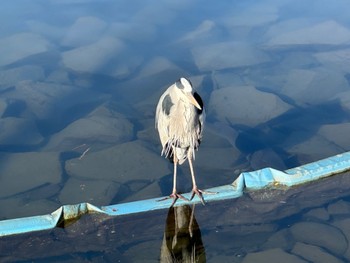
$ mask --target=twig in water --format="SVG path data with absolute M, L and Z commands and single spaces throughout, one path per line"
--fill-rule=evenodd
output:
M 82 144 L 73 148 L 72 150 L 76 150 L 82 147 L 86 146 L 85 142 L 84 144 Z
M 80 161 L 90 149 L 90 147 L 86 149 L 79 158 Z

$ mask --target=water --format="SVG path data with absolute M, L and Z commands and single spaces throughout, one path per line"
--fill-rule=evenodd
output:
M 12 218 L 50 213 L 62 205 L 89 202 L 96 205 L 105 205 L 166 195 L 170 193 L 172 186 L 172 166 L 160 154 L 160 143 L 154 127 L 155 106 L 162 92 L 181 76 L 189 77 L 203 98 L 207 112 L 204 140 L 196 156 L 195 165 L 198 187 L 207 188 L 230 183 L 242 172 L 268 167 L 287 169 L 349 150 L 349 91 L 350 22 L 346 11 L 346 1 L 272 1 L 257 1 L 208 3 L 204 5 L 198 1 L 133 1 L 52 1 L 29 2 L 15 1 L 4 3 L 1 8 L 0 55 L 0 219 Z M 179 190 L 183 192 L 191 191 L 191 183 L 188 166 L 184 165 L 179 168 Z
M 315 262 L 345 262 L 349 260 L 348 248 L 350 199 L 348 192 L 350 183 L 349 173 L 345 173 L 290 189 L 250 191 L 238 199 L 210 203 L 205 206 L 200 205 L 183 206 L 170 209 L 139 214 L 116 217 L 106 217 L 102 215 L 85 215 L 77 221 L 51 230 L 0 238 L 1 262 L 152 262 L 194 262 L 185 260 L 195 257 L 196 262 L 265 262 L 269 261 Z

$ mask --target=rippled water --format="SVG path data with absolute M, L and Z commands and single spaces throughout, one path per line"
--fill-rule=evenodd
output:
M 242 172 L 268 167 L 286 169 L 350 150 L 349 132 L 350 92 L 349 86 L 350 58 L 350 25 L 346 1 L 263 1 L 224 1 L 203 4 L 199 1 L 83 1 L 14 1 L 2 2 L 0 17 L 0 219 L 50 213 L 62 205 L 89 202 L 96 205 L 105 205 L 166 195 L 170 193 L 172 186 L 172 166 L 160 154 L 160 143 L 154 127 L 155 106 L 161 93 L 181 76 L 189 77 L 203 98 L 207 113 L 204 139 L 195 161 L 198 184 L 202 189 L 230 183 Z M 179 170 L 179 191 L 186 192 L 192 189 L 188 166 L 184 164 Z

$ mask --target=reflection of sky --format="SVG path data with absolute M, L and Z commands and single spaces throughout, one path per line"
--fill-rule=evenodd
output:
M 51 212 L 63 203 L 89 202 L 100 205 L 146 198 L 168 194 L 171 188 L 171 166 L 159 156 L 160 146 L 154 127 L 154 113 L 156 102 L 164 88 L 183 75 L 190 78 L 206 102 L 208 119 L 203 143 L 195 161 L 199 184 L 206 187 L 230 183 L 240 171 L 258 169 L 268 166 L 283 169 L 322 158 L 348 150 L 350 97 L 349 86 L 350 32 L 346 1 L 327 2 L 297 1 L 267 1 L 263 4 L 255 1 L 208 3 L 204 5 L 197 1 L 113 1 L 13 1 L 3 3 L 0 12 L 0 152 L 0 174 L 0 207 L 22 207 L 21 211 L 6 210 L 0 218 Z M 183 166 L 179 180 L 183 191 L 188 191 L 190 181 L 188 167 Z

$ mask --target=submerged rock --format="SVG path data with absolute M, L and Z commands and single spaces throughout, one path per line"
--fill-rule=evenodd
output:
M 7 197 L 18 194 L 43 185 L 46 184 L 58 184 L 61 180 L 61 166 L 59 160 L 59 154 L 51 152 L 27 152 L 25 153 L 1 154 L 1 159 L 6 161 L 1 163 L 0 168 L 1 179 L 0 190 L 0 197 Z
M 79 47 L 62 53 L 62 60 L 64 65 L 69 68 L 78 72 L 99 73 L 105 73 L 105 67 L 116 57 L 124 50 L 124 44 L 118 39 L 111 37 L 104 37 L 95 42 L 91 44 Z
M 39 132 L 36 125 L 35 120 L 20 118 L 10 117 L 5 118 L 0 118 L 0 125 L 1 128 L 0 133 L 0 143 L 2 146 L 11 145 L 21 146 L 36 145 L 40 144 L 44 139 L 42 135 Z
M 45 76 L 43 68 L 38 66 L 29 65 L 25 65 L 17 68 L 13 68 L 1 71 L 0 72 L 0 87 L 4 86 L 5 87 L 11 86 L 15 86 L 18 82 L 26 80 L 30 80 L 35 81 L 43 80 Z
M 240 154 L 240 153 L 237 149 L 233 147 L 225 148 L 217 148 L 201 147 L 198 153 L 196 153 L 195 165 L 196 167 L 200 167 L 202 169 L 219 169 L 225 170 L 225 169 L 229 170 L 234 168 L 234 164 L 236 160 L 237 160 Z
M 74 23 L 68 30 L 62 41 L 62 45 L 72 47 L 78 47 L 87 45 L 99 40 L 101 36 L 105 31 L 107 27 L 107 23 L 99 18 L 91 16 L 86 16 L 82 17 L 79 17 Z
M 23 104 L 27 115 L 33 114 L 35 119 L 41 120 L 45 119 L 56 124 L 67 119 L 71 119 L 74 114 L 81 114 L 78 110 L 81 105 L 86 103 L 86 104 L 101 100 L 105 96 L 102 94 L 98 94 L 91 90 L 69 85 L 47 82 L 22 81 L 15 86 L 16 87 L 3 94 L 3 97 L 13 101 L 15 100 Z M 64 114 L 69 115 L 63 117 Z M 74 111 L 70 110 L 72 107 Z
M 271 149 L 263 149 L 253 153 L 250 157 L 250 165 L 252 169 L 252 170 L 256 170 L 264 168 L 269 167 L 280 170 L 284 170 L 287 168 L 279 154 L 274 151 Z
M 230 147 L 228 146 L 236 147 L 236 140 L 239 134 L 237 130 L 235 130 L 232 126 L 228 124 L 223 122 L 217 121 L 218 122 L 210 123 L 205 123 L 205 130 L 203 140 L 203 146 L 210 147 Z
M 220 43 L 210 44 L 203 46 L 199 46 L 192 49 L 192 53 L 196 66 L 202 71 L 206 71 L 219 70 L 228 68 L 232 68 L 248 66 L 259 64 L 268 61 L 269 57 L 263 52 L 253 47 L 246 43 L 232 42 L 222 42 Z
M 328 250 L 337 255 L 343 255 L 346 250 L 348 246 L 347 240 L 343 233 L 337 228 L 330 225 L 312 222 L 301 222 L 296 224 L 291 227 L 291 232 L 295 239 L 297 241 L 305 243 L 311 245 L 322 247 Z
M 101 180 L 85 180 L 77 178 L 70 178 L 65 184 L 61 192 L 60 191 L 59 199 L 62 205 L 67 204 L 76 204 L 86 202 L 99 206 L 104 205 L 109 205 L 111 201 L 116 194 L 119 188 L 119 184 L 114 182 Z
M 342 219 L 334 220 L 335 221 L 331 224 L 333 225 L 342 231 L 342 232 L 345 236 L 347 240 L 350 240 L 350 228 L 349 230 L 350 219 L 348 218 L 344 218 L 346 219 Z M 350 248 L 349 245 L 344 255 L 344 257 L 348 260 L 350 260 Z M 348 214 L 344 214 L 342 215 L 348 217 Z
M 340 101 L 339 102 L 339 103 L 344 111 L 349 114 L 350 112 L 350 91 L 345 91 L 340 93 L 339 93 L 335 95 L 332 99 Z
M 211 20 L 204 20 L 193 30 L 188 32 L 182 36 L 178 37 L 180 38 L 174 42 L 174 45 L 179 46 L 191 47 L 196 45 L 200 45 L 204 43 L 209 42 L 216 41 L 218 37 L 219 33 L 218 27 L 217 26 L 215 22 Z
M 257 2 L 252 5 L 248 5 L 242 10 L 241 8 L 237 9 L 233 7 L 232 11 L 227 13 L 227 15 L 222 18 L 224 25 L 232 32 L 239 27 L 249 27 L 252 31 L 253 26 L 260 27 L 265 24 L 273 23 L 275 21 L 279 18 L 279 10 L 277 6 L 275 6 L 279 3 L 275 3 L 275 5 L 266 5 L 266 3 L 259 3 Z
M 152 106 L 152 116 L 154 113 L 154 109 L 159 98 L 166 88 L 174 83 L 179 77 L 187 73 L 165 57 L 154 57 L 145 63 L 139 74 L 135 77 L 118 85 L 117 93 L 118 99 L 122 99 L 123 101 L 134 105 L 138 108 L 143 107 L 147 104 Z
M 302 138 L 306 135 L 305 132 L 297 132 L 290 136 L 286 142 L 286 151 L 296 157 L 300 164 L 304 164 L 316 161 L 325 158 L 344 152 L 342 148 L 338 146 L 324 138 L 318 135 L 310 136 L 310 135 L 303 140 Z
M 68 85 L 72 84 L 72 82 L 71 80 L 68 72 L 62 69 L 58 69 L 58 70 L 53 71 L 48 75 L 46 80 L 47 82 L 51 82 L 63 84 Z
M 129 195 L 131 196 L 127 196 L 123 197 L 126 198 L 121 200 L 124 202 L 130 202 L 135 201 L 148 199 L 158 197 L 161 199 L 162 193 L 161 189 L 158 182 L 156 181 L 154 182 L 153 182 L 140 189 L 134 190 L 134 192 Z M 169 190 L 170 192 L 170 187 Z
M 239 86 L 237 87 L 232 87 L 219 89 L 212 92 L 209 103 L 209 110 L 218 120 L 232 124 L 243 124 L 252 127 L 270 120 L 284 113 L 291 108 L 289 105 L 284 102 L 278 97 L 270 93 L 262 92 L 251 86 Z
M 2 117 L 6 110 L 8 105 L 7 101 L 1 98 L 0 99 L 0 118 Z
M 138 78 L 142 78 L 151 76 L 167 70 L 180 71 L 180 70 L 181 69 L 168 59 L 165 57 L 158 56 L 154 57 L 145 64 L 138 75 Z
M 53 21 L 44 20 L 40 19 L 38 21 L 36 17 L 34 18 L 33 16 L 33 20 L 28 19 L 28 21 L 26 18 L 25 24 L 29 31 L 40 35 L 43 36 L 52 41 L 61 41 L 62 37 L 63 37 L 67 30 L 67 28 L 63 26 L 65 23 L 54 23 L 57 25 L 53 25 L 51 22 Z M 67 19 L 63 15 L 62 17 L 62 21 Z
M 293 246 L 294 242 L 291 236 L 289 229 L 284 228 L 284 229 L 278 231 L 272 234 L 268 239 L 265 244 L 264 243 L 262 247 L 264 250 L 269 249 L 276 248 L 280 248 L 286 250 L 290 250 Z
M 0 54 L 2 54 L 0 58 L 0 66 L 4 66 L 25 58 L 29 56 L 33 55 L 47 51 L 49 46 L 49 42 L 45 39 L 39 35 L 31 33 L 19 33 L 0 39 Z
M 13 219 L 17 218 L 33 216 L 49 214 L 53 212 L 60 207 L 60 203 L 50 200 L 46 199 L 34 200 L 29 200 L 29 201 L 24 198 L 22 198 L 15 196 L 15 197 L 3 199 L 0 200 L 0 210 L 1 208 L 0 216 L 0 220 L 9 219 Z
M 290 30 L 279 34 L 274 36 L 269 40 L 268 44 L 269 46 L 292 45 L 335 45 L 350 44 L 350 32 L 347 28 L 332 20 L 329 20 L 318 24 L 306 26 L 295 29 Z M 331 36 L 333 37 L 326 37 Z
M 122 115 L 103 106 L 96 109 L 86 117 L 77 120 L 70 124 L 65 128 L 54 135 L 53 135 L 48 143 L 45 147 L 45 150 L 68 151 L 83 144 L 89 147 L 96 148 L 109 146 L 112 144 L 122 143 L 131 140 L 133 136 L 133 124 Z
M 297 242 L 291 252 L 302 257 L 310 262 L 327 263 L 340 263 L 344 261 L 342 261 L 331 254 L 326 252 L 326 251 L 319 247 L 302 243 L 301 242 Z
M 328 140 L 329 141 L 334 143 L 338 146 L 346 150 L 350 150 L 350 143 L 349 139 L 350 129 L 350 123 L 339 123 L 341 124 L 336 124 L 324 125 L 319 129 L 318 134 L 322 136 Z
M 97 152 L 90 152 L 80 159 L 73 159 L 66 162 L 66 166 L 67 173 L 71 176 L 90 179 L 95 179 L 112 181 L 120 183 L 125 183 L 131 180 L 143 179 L 152 180 L 156 180 L 171 172 L 168 166 L 168 161 L 159 155 L 148 149 L 139 141 L 133 141 L 131 142 L 125 143 Z
M 349 72 L 350 68 L 350 49 L 343 49 L 341 50 L 331 51 L 325 52 L 321 52 L 314 54 L 318 61 L 322 63 L 324 66 L 329 67 L 335 68 L 344 72 L 345 74 Z
M 300 258 L 299 257 L 288 253 L 279 248 L 275 248 L 273 249 L 267 250 L 259 252 L 251 253 L 247 254 L 247 255 L 243 260 L 242 262 L 245 263 L 267 262 L 274 262 L 279 261 L 277 262 L 292 263 L 304 263 L 308 262 Z
M 211 87 L 213 90 L 235 86 L 243 86 L 247 84 L 245 79 L 239 74 L 236 74 L 232 72 L 218 71 L 213 71 L 213 72 L 210 77 L 213 83 L 213 86 Z
M 315 221 L 328 221 L 330 218 L 330 216 L 328 212 L 325 208 L 315 208 L 305 213 L 304 218 L 308 221 L 312 220 Z
M 343 200 L 340 200 L 335 203 L 332 203 L 328 205 L 327 210 L 330 215 L 335 216 L 345 216 L 350 214 L 350 203 Z
M 285 95 L 294 100 L 298 104 L 303 106 L 321 104 L 319 103 L 324 103 L 333 98 L 335 94 L 345 91 L 349 89 L 349 85 L 344 75 L 336 71 L 331 70 L 323 68 L 317 68 L 312 70 L 299 69 L 295 69 L 290 71 L 287 77 L 286 83 L 280 92 Z

